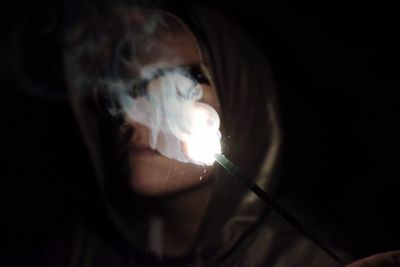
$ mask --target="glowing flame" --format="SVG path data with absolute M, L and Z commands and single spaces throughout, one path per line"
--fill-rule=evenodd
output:
M 205 132 L 200 132 L 191 136 L 191 137 L 187 144 L 188 145 L 187 150 L 188 155 L 195 161 L 198 162 L 209 165 L 212 165 L 215 160 L 215 155 L 221 153 L 221 148 L 219 140 L 214 134 L 207 131 L 203 131 Z
M 191 134 L 187 136 L 185 141 L 186 147 L 186 151 L 188 155 L 193 161 L 209 165 L 212 165 L 215 160 L 215 154 L 221 153 L 221 148 L 220 141 L 221 135 L 218 129 L 219 127 L 219 117 L 214 110 L 215 114 L 210 113 L 205 104 L 198 103 L 192 110 L 191 115 Z M 216 122 L 215 118 L 218 118 Z

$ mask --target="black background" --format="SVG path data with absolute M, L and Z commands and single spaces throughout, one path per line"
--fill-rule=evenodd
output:
M 245 28 L 264 49 L 270 61 L 278 87 L 284 135 L 284 146 L 282 180 L 286 187 L 330 215 L 342 227 L 351 233 L 363 246 L 357 250 L 363 255 L 400 248 L 399 190 L 400 186 L 398 132 L 397 128 L 399 111 L 397 93 L 399 87 L 399 43 L 397 39 L 399 22 L 395 7 L 365 3 L 354 5 L 324 2 L 324 4 L 249 1 L 233 3 L 228 1 L 205 1 L 226 12 L 241 22 Z M 16 263 L 15 258 L 36 256 L 43 238 L 54 225 L 79 209 L 81 196 L 78 189 L 89 183 L 87 177 L 93 176 L 88 157 L 67 101 L 62 97 L 63 87 L 60 53 L 54 26 L 60 19 L 56 4 L 15 2 L 1 9 L 3 39 L 0 52 L 1 86 L 0 90 L 1 134 L 0 230 L 0 252 L 11 262 Z M 15 75 L 15 68 L 22 68 L 28 78 Z M 15 31 L 23 28 L 23 38 L 16 38 Z M 20 55 L 28 55 L 22 64 L 18 64 Z M 47 98 L 50 91 L 54 97 Z

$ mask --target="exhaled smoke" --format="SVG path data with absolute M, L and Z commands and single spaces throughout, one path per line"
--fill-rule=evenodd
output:
M 112 105 L 108 110 L 113 114 L 118 113 L 123 115 L 128 121 L 133 121 L 148 127 L 151 131 L 149 143 L 152 149 L 159 151 L 164 156 L 184 162 L 190 162 L 198 164 L 212 164 L 214 160 L 214 154 L 220 152 L 219 116 L 211 106 L 201 102 L 203 91 L 201 83 L 189 73 L 186 67 L 175 63 L 180 61 L 180 49 L 169 44 L 176 33 L 187 31 L 178 20 L 165 14 L 154 13 L 150 16 L 145 12 L 139 12 L 135 11 L 110 21 L 101 21 L 96 23 L 93 32 L 83 26 L 75 35 L 76 39 L 82 38 L 79 43 L 75 43 L 66 53 L 65 60 L 68 80 L 73 94 L 82 95 L 95 89 L 102 90 L 110 97 Z
M 219 127 L 220 123 L 218 114 L 212 107 L 204 103 L 199 102 L 203 93 L 202 87 L 180 67 L 176 69 L 168 71 L 153 79 L 149 80 L 145 93 L 140 96 L 133 97 L 129 94 L 129 90 L 114 90 L 118 92 L 117 99 L 124 113 L 130 119 L 148 127 L 151 131 L 150 140 L 150 144 L 151 148 L 155 149 L 165 156 L 171 158 L 184 162 L 190 162 L 204 164 L 209 164 L 213 162 L 213 154 L 212 148 L 219 144 L 220 136 Z M 109 86 L 114 87 L 122 86 L 110 83 Z

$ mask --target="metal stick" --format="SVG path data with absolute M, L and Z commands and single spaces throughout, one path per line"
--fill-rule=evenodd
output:
M 309 233 L 299 221 L 285 210 L 276 202 L 263 190 L 256 184 L 245 175 L 243 173 L 239 168 L 230 161 L 222 154 L 216 154 L 215 157 L 217 162 L 226 170 L 233 176 L 235 177 L 262 200 L 266 203 L 277 213 L 299 231 L 305 235 L 306 237 L 317 245 L 338 263 L 342 266 L 345 266 L 345 261 L 329 248 L 322 243 Z

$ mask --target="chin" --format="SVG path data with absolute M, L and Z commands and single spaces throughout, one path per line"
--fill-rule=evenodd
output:
M 161 155 L 157 157 L 151 157 L 131 156 L 130 161 L 131 169 L 130 184 L 134 192 L 141 195 L 150 196 L 160 196 L 179 192 L 196 186 L 203 183 L 211 177 L 211 168 L 188 163 L 184 163 L 166 158 Z

